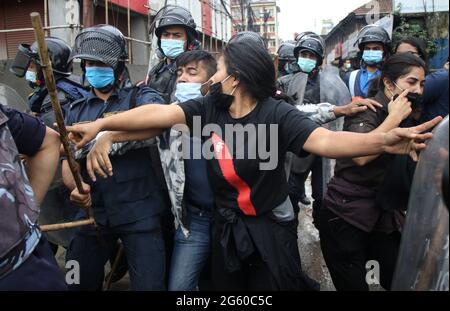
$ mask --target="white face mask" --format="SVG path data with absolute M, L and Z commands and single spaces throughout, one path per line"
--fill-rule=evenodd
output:
M 35 84 L 37 81 L 37 73 L 33 71 L 28 70 L 26 73 L 25 78 L 27 81 Z

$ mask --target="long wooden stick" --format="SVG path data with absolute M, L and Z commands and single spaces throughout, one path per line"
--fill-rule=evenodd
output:
M 122 242 L 120 245 L 113 264 L 111 268 L 111 270 L 105 286 L 105 290 L 107 291 L 111 290 L 112 284 L 112 279 L 117 269 L 122 256 L 124 255 L 124 247 Z
M 65 223 L 60 224 L 44 225 L 40 226 L 41 231 L 44 232 L 50 232 L 76 228 L 95 224 L 94 219 L 90 219 L 86 220 L 80 221 Z
M 69 166 L 76 184 L 79 193 L 84 193 L 84 190 L 82 186 L 82 181 L 80 173 L 79 166 L 74 157 L 69 140 L 60 103 L 57 94 L 55 78 L 54 77 L 52 65 L 49 58 L 47 45 L 40 15 L 39 13 L 33 11 L 30 15 L 35 35 L 36 41 L 38 45 L 41 65 L 45 80 L 47 90 L 51 100 L 57 124 L 61 142 L 63 145 Z M 91 217 L 92 213 L 90 208 L 88 208 L 88 214 L 92 223 L 96 226 L 94 219 Z M 60 224 L 59 226 L 64 226 L 64 224 Z

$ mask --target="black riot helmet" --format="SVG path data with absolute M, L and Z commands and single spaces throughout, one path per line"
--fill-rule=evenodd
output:
M 48 53 L 55 76 L 62 76 L 67 77 L 71 75 L 72 71 L 72 63 L 70 59 L 72 51 L 71 47 L 63 40 L 55 37 L 50 37 L 45 39 L 47 44 Z M 23 44 L 19 45 L 16 57 L 9 70 L 18 77 L 24 77 L 32 60 L 36 65 L 38 74 L 40 74 L 42 64 L 40 60 L 39 51 L 37 42 L 34 42 L 31 46 L 27 44 Z
M 358 45 L 360 51 L 363 51 L 365 44 L 372 43 L 382 43 L 385 48 L 385 52 L 390 51 L 391 39 L 387 31 L 383 27 L 376 25 L 367 25 L 360 30 L 357 40 L 355 45 Z
M 296 46 L 294 50 L 294 55 L 297 60 L 301 52 L 306 50 L 311 52 L 315 54 L 318 58 L 317 65 L 318 67 L 322 65 L 325 55 L 325 43 L 322 37 L 312 32 L 305 32 L 296 37 L 297 41 Z
M 156 26 L 155 33 L 159 40 L 158 39 L 159 46 L 162 33 L 165 28 L 173 26 L 181 26 L 186 30 L 189 42 L 188 41 L 188 46 L 194 43 L 198 38 L 197 26 L 190 12 L 186 9 L 182 7 L 173 5 L 168 5 L 161 9 L 158 13 L 156 17 Z
M 280 45 L 280 47 L 277 53 L 279 57 L 279 60 L 284 61 L 290 61 L 294 62 L 296 59 L 294 55 L 295 44 L 290 42 L 285 42 Z
M 128 61 L 128 54 L 126 40 L 122 33 L 115 27 L 108 25 L 100 25 L 84 29 L 76 38 L 71 60 L 77 58 L 84 60 L 95 61 L 103 63 L 113 68 L 117 77 L 122 73 L 125 67 L 125 62 Z

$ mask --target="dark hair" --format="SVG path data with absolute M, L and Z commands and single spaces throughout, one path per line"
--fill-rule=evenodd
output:
M 408 37 L 401 39 L 396 45 L 393 53 L 397 53 L 398 49 L 401 44 L 408 44 L 416 48 L 421 58 L 427 63 L 428 61 L 428 57 L 427 48 L 425 43 L 422 39 L 415 37 Z
M 176 62 L 178 67 L 183 67 L 188 65 L 189 63 L 194 62 L 198 63 L 201 62 L 205 66 L 207 73 L 208 79 L 212 77 L 216 73 L 217 69 L 217 63 L 214 57 L 209 52 L 201 50 L 192 50 L 194 51 L 189 51 L 182 54 L 178 57 Z
M 393 82 L 395 82 L 401 77 L 406 75 L 411 72 L 413 67 L 417 67 L 422 68 L 426 73 L 427 67 L 425 61 L 417 56 L 411 53 L 402 53 L 398 54 L 395 54 L 388 59 L 384 64 L 382 68 L 382 75 L 372 81 L 370 86 L 369 93 L 369 97 L 373 97 L 380 91 L 385 91 L 385 86 L 383 82 L 385 78 Z
M 276 91 L 275 84 L 275 69 L 273 61 L 269 53 L 264 47 L 247 40 L 231 41 L 225 48 L 223 54 L 227 68 L 228 74 L 236 77 L 242 84 L 247 92 L 253 97 L 259 101 L 267 99 L 269 97 L 274 96 Z

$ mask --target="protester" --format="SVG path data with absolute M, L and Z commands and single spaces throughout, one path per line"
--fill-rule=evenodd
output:
M 337 133 L 321 128 L 290 104 L 271 98 L 275 91 L 275 70 L 272 60 L 265 48 L 244 37 L 229 42 L 218 62 L 218 71 L 212 78 L 208 96 L 177 105 L 149 105 L 87 124 L 74 125 L 69 128 L 79 148 L 91 140 L 102 130 L 123 131 L 148 131 L 149 137 L 154 135 L 153 129 L 169 128 L 177 124 L 187 124 L 191 131 L 196 127 L 204 130 L 202 139 L 215 149 L 208 161 L 208 173 L 215 200 L 212 230 L 213 281 L 216 290 L 283 290 L 310 289 L 315 287 L 302 271 L 297 242 L 297 230 L 293 208 L 288 197 L 288 187 L 283 163 L 287 150 L 303 156 L 308 152 L 331 158 L 344 158 L 378 154 L 383 152 L 409 154 L 416 158 L 416 151 L 426 147 L 422 142 L 430 138 L 432 134 L 417 134 L 436 125 L 442 119 L 438 118 L 417 128 L 395 129 L 385 133 L 360 134 L 341 132 Z M 258 126 L 266 142 L 272 134 L 280 144 L 268 160 L 263 160 L 264 155 L 257 155 L 256 159 L 252 159 L 247 150 L 256 150 L 251 138 L 243 133 L 242 125 Z M 224 141 L 225 125 L 235 125 L 236 137 L 244 137 L 243 143 Z M 245 156 L 241 158 L 235 156 L 240 152 Z M 208 130 L 204 128 L 209 124 L 214 124 Z M 276 127 L 280 132 L 274 133 Z M 200 116 L 201 124 L 197 123 Z
M 401 237 L 400 233 L 405 219 L 404 206 L 394 206 L 390 203 L 391 208 L 377 206 L 376 198 L 385 178 L 389 172 L 394 156 L 383 153 L 375 156 L 347 158 L 337 161 L 335 175 L 329 184 L 319 216 L 319 224 L 322 252 L 337 290 L 368 290 L 366 264 L 371 260 L 377 260 L 381 268 L 381 285 L 386 289 L 390 289 Z M 360 133 L 384 133 L 404 124 L 404 120 L 420 111 L 420 98 L 423 93 L 423 87 L 425 80 L 426 65 L 424 61 L 409 52 L 390 57 L 383 66 L 381 78 L 373 81 L 374 89 L 372 94 L 374 99 L 384 106 L 375 113 L 370 111 L 345 119 L 344 131 Z

